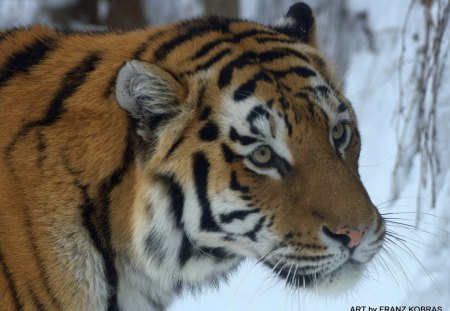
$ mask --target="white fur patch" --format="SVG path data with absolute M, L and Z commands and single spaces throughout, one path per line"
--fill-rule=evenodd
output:
M 272 26 L 276 28 L 292 28 L 296 27 L 296 20 L 290 17 L 280 17 L 278 18 L 272 22 Z
M 287 129 L 283 119 L 278 114 L 275 110 L 267 107 L 272 123 L 265 118 L 258 118 L 255 122 L 255 127 L 265 136 L 252 134 L 250 130 L 250 125 L 247 118 L 251 110 L 257 106 L 266 104 L 254 97 L 250 97 L 237 103 L 233 100 L 231 95 L 225 97 L 221 107 L 219 123 L 224 132 L 228 134 L 232 126 L 240 135 L 250 136 L 259 139 L 257 143 L 245 146 L 237 143 L 235 147 L 237 152 L 244 157 L 248 155 L 258 147 L 262 145 L 268 145 L 280 156 L 292 165 L 292 155 L 287 144 Z M 258 168 L 246 159 L 244 163 L 257 173 L 268 175 L 276 179 L 281 178 L 278 172 L 275 168 L 264 169 Z M 273 131 L 274 136 L 271 135 Z

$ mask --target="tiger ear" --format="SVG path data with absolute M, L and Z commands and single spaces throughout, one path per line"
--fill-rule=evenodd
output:
M 311 8 L 306 4 L 302 2 L 298 2 L 290 7 L 286 15 L 285 16 L 274 21 L 272 27 L 283 33 L 284 33 L 292 37 L 295 37 L 299 39 L 303 42 L 312 46 L 316 46 L 316 27 L 314 15 Z
M 159 67 L 149 63 L 135 60 L 131 60 L 124 65 L 119 71 L 116 82 L 116 98 L 118 103 L 131 117 L 135 121 L 136 131 L 138 135 L 148 142 L 153 141 L 159 127 L 181 112 L 180 102 L 182 98 L 183 87 L 171 74 Z

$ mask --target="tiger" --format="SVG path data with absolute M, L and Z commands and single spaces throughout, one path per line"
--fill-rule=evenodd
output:
M 255 259 L 295 290 L 312 289 L 320 293 L 339 293 L 353 287 L 382 247 L 385 235 L 385 222 L 362 184 L 358 170 L 361 140 L 354 111 L 332 67 L 317 46 L 315 16 L 307 4 L 300 2 L 291 6 L 285 16 L 268 25 L 217 16 L 205 16 L 166 25 L 127 31 L 87 32 L 58 30 L 40 25 L 1 31 L 0 41 L 0 310 L 166 310 L 181 293 L 215 286 L 228 277 L 245 259 Z

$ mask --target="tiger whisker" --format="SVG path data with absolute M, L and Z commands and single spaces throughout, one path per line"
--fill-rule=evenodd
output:
M 444 241 L 448 241 L 446 238 L 441 235 L 432 232 L 424 229 L 422 228 L 418 228 L 413 225 L 390 220 L 391 219 L 385 219 L 388 226 L 405 229 L 409 232 L 413 233 L 417 235 L 417 231 L 424 233 L 436 238 L 440 239 Z M 447 235 L 450 235 L 450 232 L 443 228 L 435 227 L 433 228 Z M 432 225 L 434 224 L 430 223 L 428 224 Z

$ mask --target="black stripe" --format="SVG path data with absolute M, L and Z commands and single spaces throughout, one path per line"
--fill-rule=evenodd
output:
M 199 24 L 186 28 L 182 34 L 175 37 L 164 43 L 155 51 L 154 56 L 155 60 L 161 61 L 165 59 L 169 53 L 182 45 L 186 42 L 204 35 L 205 34 L 210 32 L 217 31 L 224 33 L 229 33 L 229 20 L 216 17 L 208 17 L 208 23 L 204 24 Z
M 256 242 L 256 236 L 258 232 L 262 229 L 263 224 L 265 220 L 265 218 L 264 216 L 260 218 L 253 229 L 246 233 L 244 233 L 244 236 L 246 236 L 252 240 L 252 241 Z
M 38 157 L 37 162 L 37 166 L 40 168 L 42 168 L 43 164 L 47 157 L 44 153 L 47 147 L 46 139 L 44 133 L 43 135 L 42 131 L 38 131 L 36 132 L 37 138 L 37 145 L 36 145 Z
M 212 110 L 210 106 L 206 106 L 202 111 L 199 117 L 199 120 L 202 121 L 206 120 L 209 116 L 211 114 Z
M 290 122 L 288 117 L 288 113 L 286 112 L 284 115 L 284 119 L 285 125 L 288 130 L 288 135 L 291 136 L 292 134 L 293 128 Z
M 266 51 L 259 53 L 258 58 L 259 62 L 262 63 L 266 62 L 270 62 L 283 58 L 287 56 L 291 56 L 294 54 L 294 50 L 288 49 L 276 49 L 272 50 Z M 295 54 L 298 54 L 297 50 L 296 52 L 295 50 Z
M 304 60 L 304 61 L 308 61 L 308 58 L 299 52 L 293 49 L 287 48 L 277 49 L 262 52 L 258 53 L 251 51 L 246 52 L 231 61 L 223 67 L 219 74 L 218 83 L 219 87 L 222 88 L 228 86 L 231 81 L 233 74 L 234 70 L 243 68 L 246 66 L 257 63 L 260 64 L 267 62 L 271 62 L 288 56 L 295 56 Z M 290 69 L 286 74 L 295 73 L 304 76 L 308 74 L 303 68 L 307 67 L 295 67 Z M 283 72 L 281 71 L 273 73 L 283 76 Z M 296 68 L 301 68 L 297 70 Z
M 235 153 L 233 152 L 229 146 L 225 144 L 221 144 L 222 150 L 224 157 L 225 161 L 228 163 L 230 163 L 237 159 L 239 156 Z
M 292 239 L 294 235 L 292 232 L 293 231 L 288 231 L 290 232 L 286 233 L 283 239 L 283 242 L 285 242 Z
M 62 84 L 50 104 L 45 115 L 42 119 L 37 120 L 26 123 L 16 135 L 6 150 L 6 156 L 8 157 L 19 140 L 20 140 L 30 133 L 35 127 L 49 126 L 56 122 L 66 110 L 64 106 L 64 102 L 75 93 L 80 86 L 84 83 L 89 73 L 95 70 L 97 64 L 101 59 L 97 53 L 92 53 L 81 61 L 80 63 L 65 74 L 62 80 Z
M 343 113 L 343 112 L 347 111 L 347 106 L 342 102 L 341 101 L 337 109 L 339 113 Z
M 23 310 L 23 305 L 18 294 L 13 278 L 11 271 L 8 268 L 4 259 L 4 255 L 0 252 L 0 266 L 1 270 L 5 276 L 7 281 L 7 288 L 11 291 L 11 295 L 15 306 L 17 310 Z
M 254 52 L 250 51 L 244 53 L 238 57 L 232 60 L 222 68 L 219 74 L 218 80 L 218 84 L 219 88 L 223 88 L 227 86 L 230 82 L 232 78 L 233 72 L 236 69 L 240 69 L 248 65 L 256 63 L 258 58 L 258 54 Z
M 249 191 L 249 187 L 247 186 L 242 186 L 237 179 L 237 176 L 236 171 L 233 171 L 232 170 L 230 180 L 231 178 L 230 184 L 230 188 L 235 191 L 239 191 L 243 193 L 248 193 Z
M 211 257 L 217 262 L 223 261 L 223 260 L 235 258 L 235 256 L 226 251 L 224 248 L 218 247 L 214 248 L 210 247 L 198 246 L 199 251 L 195 254 L 199 257 L 204 257 L 211 258 Z
M 187 262 L 193 255 L 194 249 L 193 251 L 193 247 L 186 235 L 187 234 L 184 234 L 182 240 L 179 255 L 178 255 L 181 267 L 183 267 Z
M 220 215 L 220 219 L 222 223 L 230 223 L 237 219 L 238 220 L 244 220 L 247 216 L 251 214 L 257 213 L 261 210 L 257 208 L 253 209 L 247 210 L 242 210 L 234 211 L 230 213 L 226 214 L 222 214 Z
M 246 99 L 253 94 L 256 88 L 256 85 L 258 81 L 273 82 L 272 78 L 266 72 L 262 71 L 260 71 L 247 81 L 239 86 L 235 91 L 233 97 L 235 101 L 241 101 Z
M 231 49 L 225 49 L 215 54 L 214 55 L 214 56 L 209 59 L 203 64 L 196 67 L 195 70 L 196 71 L 204 70 L 209 68 L 216 63 L 226 56 L 230 54 L 231 54 Z
M 167 244 L 166 239 L 164 235 L 159 233 L 157 230 L 151 230 L 145 239 L 145 249 L 148 254 L 151 258 L 156 260 L 158 264 L 160 264 L 164 261 L 166 254 L 164 247 Z M 151 208 L 149 205 L 148 209 L 151 210 Z
M 311 116 L 312 117 L 314 117 L 315 113 L 315 104 L 313 102 L 309 101 L 308 104 L 308 109 Z
M 211 122 L 207 122 L 202 128 L 199 132 L 199 137 L 201 140 L 208 141 L 215 141 L 218 137 L 219 133 L 219 129 L 217 125 L 215 123 Z
M 291 48 L 279 48 L 281 49 L 276 49 L 278 50 L 285 53 L 289 55 L 295 56 L 298 58 L 303 60 L 304 61 L 309 63 L 310 61 L 309 57 L 295 49 Z
M 295 66 L 297 67 L 293 67 L 286 70 L 282 70 L 278 71 L 273 70 L 270 72 L 278 78 L 283 78 L 288 75 L 293 74 L 297 75 L 301 77 L 306 78 L 312 77 L 317 75 L 316 72 L 309 68 L 304 66 Z
M 120 70 L 125 64 L 125 62 L 123 62 L 121 66 L 117 68 L 117 69 L 114 74 L 109 80 L 105 89 L 103 93 L 103 97 L 105 98 L 109 98 L 110 96 L 114 94 L 115 87 L 117 76 Z
M 180 136 L 171 147 L 168 152 L 166 156 L 166 158 L 169 158 L 181 144 L 183 142 L 184 138 L 184 136 Z
M 155 33 L 148 36 L 146 40 L 140 44 L 138 48 L 133 52 L 131 59 L 136 59 L 140 60 L 143 54 L 147 51 L 149 44 L 153 42 L 155 40 L 164 35 L 165 33 L 160 31 L 160 32 Z
M 227 42 L 231 42 L 233 39 L 229 38 L 223 39 L 225 38 L 220 38 L 209 42 L 201 47 L 191 58 L 191 60 L 196 60 L 206 55 L 213 49 L 217 46 L 223 43 Z
M 269 223 L 267 224 L 267 228 L 269 228 L 273 226 L 275 219 L 276 218 L 275 215 L 272 215 L 269 220 Z
M 33 231 L 33 227 L 31 219 L 28 210 L 25 208 L 24 212 L 25 216 L 25 222 L 26 230 L 31 246 L 31 250 L 33 254 L 33 257 L 37 266 L 38 273 L 41 280 L 48 295 L 49 299 L 56 309 L 62 309 L 62 306 L 60 302 L 56 297 L 51 288 L 48 274 L 47 269 L 43 262 L 44 261 L 41 256 L 40 251 L 37 245 L 36 240 L 36 235 Z
M 208 110 L 208 105 L 205 101 L 206 85 L 204 84 L 202 84 L 199 89 L 196 95 L 196 99 L 195 102 L 199 111 L 205 107 L 205 110 L 202 111 L 202 114 L 207 112 L 204 111 L 207 110 Z M 209 115 L 209 113 L 208 112 L 205 118 L 206 119 Z
M 310 101 L 310 98 L 308 93 L 304 91 L 300 91 L 296 93 L 295 92 L 294 96 L 301 99 L 308 101 Z
M 191 74 L 196 72 L 199 71 L 208 69 L 214 64 L 218 62 L 226 56 L 230 54 L 231 54 L 232 50 L 227 48 L 219 52 L 214 54 L 214 56 L 213 56 L 204 63 L 197 66 L 194 70 L 187 72 L 187 74 Z
M 253 108 L 249 113 L 246 119 L 247 121 L 250 125 L 250 130 L 253 134 L 258 135 L 264 136 L 264 134 L 254 125 L 254 121 L 257 119 L 264 118 L 268 121 L 270 117 L 270 113 L 261 105 L 258 105 Z
M 281 107 L 284 113 L 285 113 L 290 109 L 290 105 L 289 103 L 283 95 L 282 97 L 280 97 L 279 101 L 281 105 Z
M 250 37 L 254 37 L 255 35 L 264 34 L 271 35 L 276 34 L 275 32 L 255 29 L 250 29 L 252 30 L 245 31 L 241 33 L 235 34 L 230 38 L 219 38 L 209 42 L 202 46 L 191 58 L 191 60 L 195 60 L 204 56 L 210 52 L 214 48 L 223 43 L 231 43 L 235 44 L 246 38 Z
M 184 194 L 183 190 L 181 186 L 175 179 L 173 175 L 159 175 L 158 178 L 164 184 L 167 189 L 171 202 L 171 209 L 175 217 L 177 228 L 182 229 L 183 227 L 183 223 L 182 219 L 184 203 L 185 201 Z
M 330 93 L 330 89 L 325 85 L 320 85 L 315 87 L 314 88 L 316 93 L 318 93 L 324 97 L 328 97 Z
M 4 66 L 0 70 L 0 88 L 7 83 L 7 81 L 14 77 L 15 75 L 23 73 L 28 73 L 32 67 L 37 65 L 45 59 L 48 53 L 55 49 L 57 47 L 56 40 L 52 38 L 46 36 L 46 37 L 39 38 L 35 41 L 22 49 L 22 50 L 13 54 L 9 56 Z
M 239 134 L 238 133 L 234 127 L 231 127 L 229 134 L 229 138 L 233 141 L 235 142 L 239 142 L 240 144 L 245 146 L 248 145 L 258 142 L 258 139 L 250 136 L 246 136 L 244 135 L 242 136 Z
M 83 199 L 80 208 L 82 211 L 82 221 L 83 225 L 86 229 L 94 245 L 94 246 L 101 255 L 103 259 L 103 262 L 105 262 L 105 257 L 108 255 L 104 248 L 101 240 L 100 233 L 96 226 L 95 213 L 96 210 L 94 201 L 89 197 L 88 191 L 89 185 L 85 185 L 77 184 L 77 185 L 80 190 L 82 194 Z
M 120 184 L 129 167 L 130 167 L 134 157 L 131 134 L 128 134 L 126 138 L 126 146 L 123 152 L 121 164 L 114 170 L 112 174 L 103 181 L 99 188 L 100 206 L 100 221 L 101 219 L 100 228 L 104 241 L 103 247 L 105 252 L 105 258 L 106 278 L 109 285 L 110 291 L 108 299 L 108 310 L 118 310 L 117 289 L 118 277 L 114 262 L 115 253 L 112 247 L 110 222 L 109 218 L 110 214 L 111 194 L 114 188 Z
M 45 311 L 46 309 L 42 302 L 39 299 L 36 293 L 32 290 L 30 285 L 29 284 L 28 289 L 29 293 L 32 298 L 34 306 L 36 307 L 38 311 Z
M 220 231 L 220 227 L 216 222 L 212 214 L 210 203 L 207 192 L 208 192 L 208 176 L 209 172 L 210 164 L 203 152 L 199 152 L 194 155 L 193 172 L 196 191 L 198 200 L 202 209 L 202 213 L 200 225 L 200 229 L 207 231 Z

